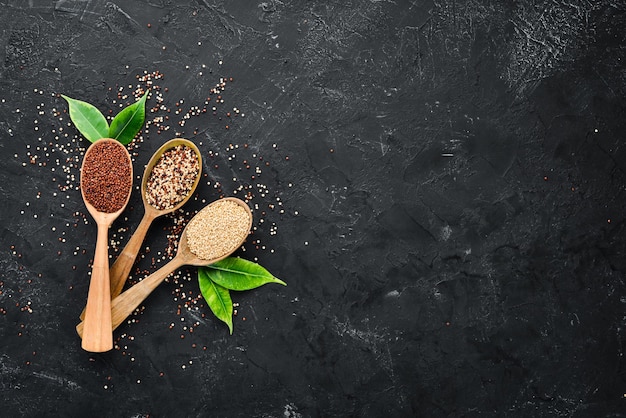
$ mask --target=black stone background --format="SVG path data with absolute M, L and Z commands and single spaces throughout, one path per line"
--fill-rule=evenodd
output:
M 0 179 L 0 389 L 3 416 L 204 417 L 462 417 L 485 416 L 540 417 L 619 417 L 626 411 L 626 309 L 624 213 L 625 169 L 626 5 L 612 0 L 494 1 L 324 1 L 0 0 Z M 129 95 L 142 73 L 160 71 L 164 107 L 170 108 L 169 131 L 146 130 L 131 151 L 138 176 L 154 150 L 178 133 L 200 145 L 207 175 L 184 212 L 154 222 L 132 282 L 159 266 L 174 224 L 221 195 L 234 195 L 240 185 L 252 185 L 256 230 L 238 256 L 257 261 L 286 282 L 232 295 L 239 308 L 232 336 L 199 299 L 194 267 L 181 270 L 155 291 L 132 320 L 115 331 L 116 349 L 104 354 L 84 353 L 74 329 L 86 297 L 95 230 L 76 188 L 82 151 L 88 144 L 69 123 L 62 94 L 88 101 L 107 113 L 133 101 L 115 97 L 120 87 Z M 113 258 L 143 214 L 138 193 L 134 193 L 129 208 L 111 229 Z M 178 123 L 192 106 L 201 106 L 221 76 L 230 78 L 217 111 L 191 117 L 182 127 Z M 243 159 L 263 169 L 254 181 Z M 246 116 L 229 119 L 225 114 L 235 106 Z M 193 295 L 198 304 L 177 311 Z

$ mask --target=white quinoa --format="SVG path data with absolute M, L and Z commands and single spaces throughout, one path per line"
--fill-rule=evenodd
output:
M 201 259 L 208 260 L 218 258 L 236 250 L 240 243 L 249 234 L 249 213 L 241 206 L 232 200 L 220 200 L 209 205 L 196 214 L 186 227 L 187 243 L 191 252 Z

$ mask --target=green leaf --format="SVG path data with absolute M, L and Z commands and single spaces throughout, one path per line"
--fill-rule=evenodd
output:
M 198 272 L 199 285 L 202 295 L 207 302 L 211 310 L 215 315 L 219 319 L 227 324 L 231 335 L 233 331 L 233 324 L 232 320 L 233 312 L 233 305 L 229 290 L 213 282 L 202 268 Z
M 274 283 L 281 284 L 286 286 L 286 283 L 275 277 L 259 264 L 237 257 L 229 257 L 207 266 L 203 268 L 211 280 L 222 287 L 232 290 L 239 291 L 250 290 L 261 286 L 268 283 Z
M 109 137 L 117 140 L 124 145 L 126 145 L 131 142 L 143 126 L 145 118 L 145 103 L 149 91 L 145 91 L 147 92 L 135 103 L 125 108 L 116 115 L 112 121 L 108 133 Z
M 74 99 L 64 95 L 60 95 L 68 102 L 69 108 L 69 112 L 70 118 L 80 133 L 91 142 L 94 142 L 99 139 L 109 137 L 109 126 L 103 114 L 94 106 L 86 102 Z

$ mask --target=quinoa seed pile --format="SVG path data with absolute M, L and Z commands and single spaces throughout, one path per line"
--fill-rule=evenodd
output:
M 189 223 L 187 227 L 187 244 L 193 254 L 204 260 L 212 260 L 223 256 L 235 250 L 249 233 L 249 213 L 241 206 L 232 200 L 219 200 L 202 209 Z
M 165 210 L 173 208 L 187 197 L 192 189 L 199 172 L 199 164 L 198 159 L 193 149 L 184 145 L 179 145 L 165 151 L 151 171 L 146 184 L 146 201 L 152 206 L 159 210 Z

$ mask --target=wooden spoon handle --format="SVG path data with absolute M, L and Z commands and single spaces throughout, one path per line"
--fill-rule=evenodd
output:
M 144 214 L 140 223 L 122 251 L 113 264 L 110 271 L 111 289 L 111 299 L 117 297 L 121 292 L 126 281 L 150 226 L 155 217 L 153 210 L 147 210 Z
M 111 330 L 116 329 L 149 295 L 167 276 L 178 268 L 185 264 L 184 258 L 176 256 L 165 265 L 155 272 L 140 282 L 123 292 L 111 302 L 111 315 L 112 319 Z M 85 326 L 85 322 L 82 322 L 77 325 L 76 329 L 79 335 L 84 338 Z
M 131 269 L 134 264 L 135 260 L 149 228 L 156 216 L 155 211 L 151 210 L 146 210 L 139 225 L 129 240 L 124 248 L 110 268 L 109 277 L 110 275 L 110 294 L 112 299 L 120 294 L 129 275 Z M 84 321 L 85 313 L 85 308 L 80 315 L 80 319 Z
M 85 309 L 85 317 L 82 343 L 81 345 L 84 350 L 92 352 L 104 352 L 113 349 L 110 288 L 109 273 L 108 250 L 108 225 L 103 223 L 98 223 L 96 246 L 87 302 Z

